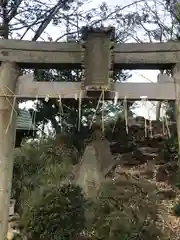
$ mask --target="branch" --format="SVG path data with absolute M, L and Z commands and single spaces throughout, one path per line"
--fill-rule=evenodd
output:
M 9 22 L 17 15 L 17 11 L 23 0 L 16 0 L 16 1 L 9 14 L 8 19 Z
M 37 30 L 33 38 L 32 37 L 32 41 L 36 41 L 41 35 L 49 24 L 53 18 L 62 6 L 62 3 L 61 5 L 60 0 L 51 10 L 49 14 L 47 16 L 43 21 Z
M 119 12 L 124 10 L 125 9 L 134 5 L 135 4 L 142 2 L 144 2 L 144 0 L 138 0 L 132 3 L 114 10 L 115 11 L 110 12 L 107 16 L 102 19 L 95 20 L 90 23 L 87 23 L 91 26 L 93 26 L 103 21 L 108 20 L 111 18 L 111 20 L 114 19 L 113 15 Z M 78 34 L 78 27 L 80 31 L 80 29 L 74 21 L 74 19 L 71 19 L 68 15 L 68 19 L 71 25 L 77 29 L 77 30 L 71 32 L 68 34 Z M 65 33 L 59 37 L 55 40 L 56 42 L 60 41 L 63 37 L 67 36 L 67 33 Z M 64 19 L 67 19 L 67 16 L 63 14 Z M 83 17 L 82 15 L 79 17 L 86 19 L 86 17 Z M 87 12 L 86 13 L 87 15 Z
M 103 21 L 107 20 L 113 15 L 121 11 L 125 10 L 125 9 L 134 5 L 138 3 L 144 2 L 144 0 L 138 0 L 134 2 L 120 8 L 116 9 L 112 12 L 107 15 L 107 16 L 102 19 L 97 20 L 92 23 L 91 26 L 95 25 Z
M 42 25 L 42 19 L 40 22 L 40 18 L 38 19 L 36 19 L 33 23 L 28 26 L 27 27 L 25 31 L 21 37 L 20 40 L 22 40 L 29 30 L 33 30 L 31 31 L 36 32 L 31 28 L 34 26 L 41 23 Z
M 21 30 L 26 27 L 27 28 L 24 33 L 21 37 L 20 40 L 22 40 L 25 35 L 26 35 L 29 30 L 32 30 L 35 34 L 36 31 L 32 29 L 34 28 L 31 28 L 37 24 L 41 23 L 40 19 L 39 18 L 35 20 L 32 24 L 28 25 L 26 22 L 15 17 L 16 21 L 17 20 L 23 25 L 21 29 L 20 27 L 19 30 Z M 43 38 L 42 40 L 44 40 Z
M 161 31 L 160 41 L 163 41 L 163 37 L 167 40 L 168 38 L 172 39 L 174 32 L 173 33 L 174 28 L 174 25 L 171 14 L 170 15 L 171 19 L 170 19 L 171 21 L 170 22 L 171 26 L 167 26 L 165 23 L 165 19 L 169 17 L 165 15 L 164 18 L 162 20 L 162 17 L 157 14 L 159 13 L 156 5 L 157 3 L 158 2 L 154 1 L 155 2 L 154 6 L 155 4 L 155 10 L 151 9 L 153 8 L 151 7 L 146 3 L 146 7 L 149 11 L 151 14 L 152 18 L 154 18 L 154 24 L 158 24 L 156 25 L 158 26 L 160 31 Z M 159 2 L 163 7 L 165 9 L 164 5 L 163 4 Z M 164 14 L 165 14 L 165 10 L 164 9 Z M 150 31 L 151 33 L 151 30 Z
M 71 35 L 76 34 L 77 34 L 77 30 L 72 32 L 67 33 L 67 32 L 62 35 L 55 40 L 55 42 L 57 42 L 61 40 L 61 39 L 65 37 L 69 34 L 73 34 Z

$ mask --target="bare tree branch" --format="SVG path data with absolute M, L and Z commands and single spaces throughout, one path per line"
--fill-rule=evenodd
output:
M 59 10 L 62 6 L 62 5 L 61 1 L 57 1 L 59 2 L 53 7 L 48 15 L 43 21 L 36 32 L 33 38 L 32 37 L 32 41 L 36 41 L 41 35 L 46 28 L 49 24 L 55 15 Z
M 11 10 L 10 11 L 8 18 L 9 23 L 17 14 L 18 9 L 21 4 L 23 0 L 16 0 L 16 1 Z
M 6 39 L 8 39 L 9 31 L 8 15 L 7 4 L 8 6 L 8 0 L 4 0 L 0 2 L 0 3 L 2 10 L 2 17 L 3 21 L 2 26 L 2 31 L 1 35 Z
M 102 22 L 103 21 L 111 19 L 111 17 L 115 14 L 125 10 L 125 9 L 130 7 L 139 3 L 144 2 L 144 0 L 139 0 L 135 1 L 132 3 L 125 5 L 127 6 L 120 7 L 111 12 L 103 18 L 98 20 L 96 20 L 90 24 L 92 25 L 90 26 L 93 26 L 97 24 Z

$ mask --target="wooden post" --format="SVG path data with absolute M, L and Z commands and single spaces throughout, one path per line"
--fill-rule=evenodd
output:
M 175 98 L 176 110 L 176 119 L 177 129 L 178 143 L 178 147 L 179 159 L 180 157 L 180 64 L 176 64 L 172 70 L 172 74 L 175 84 L 175 92 L 176 100 Z
M 15 93 L 16 81 L 19 75 L 19 72 L 16 66 L 16 64 L 8 62 L 2 62 L 0 69 L 0 240 L 5 240 L 7 232 L 8 224 L 8 217 L 10 200 L 11 188 L 12 177 L 13 167 L 13 150 L 15 142 L 15 138 L 16 126 L 15 128 L 16 120 L 16 115 L 13 109 L 11 108 L 15 107 L 13 103 L 15 101 L 14 97 L 6 97 L 6 95 Z

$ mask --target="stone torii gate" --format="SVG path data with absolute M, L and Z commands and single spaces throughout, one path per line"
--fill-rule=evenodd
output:
M 0 176 L 0 240 L 4 240 L 6 236 L 10 195 L 13 164 L 13 159 L 12 155 L 14 146 L 15 134 L 15 111 L 16 99 L 26 99 L 45 98 L 48 94 L 50 98 L 74 98 L 75 94 L 81 93 L 81 98 L 99 98 L 103 89 L 105 99 L 114 99 L 115 95 L 120 99 L 124 98 L 138 100 L 142 96 L 146 96 L 148 100 L 176 100 L 177 110 L 177 126 L 180 139 L 180 102 L 179 98 L 180 76 L 180 43 L 175 42 L 161 43 L 145 43 L 141 44 L 137 43 L 118 44 L 113 42 L 114 28 L 94 29 L 83 28 L 83 43 L 72 42 L 64 43 L 35 42 L 16 40 L 10 40 L 0 39 L 0 59 L 1 63 L 0 72 L 0 167 L 1 171 Z M 114 69 L 173 69 L 173 76 L 174 82 L 142 83 L 112 83 Z M 32 74 L 26 75 L 21 75 L 21 68 L 47 68 L 72 69 L 79 68 L 83 70 L 82 82 L 35 82 Z

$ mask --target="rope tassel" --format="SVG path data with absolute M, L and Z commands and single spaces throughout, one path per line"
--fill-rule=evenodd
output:
M 124 113 L 125 121 L 126 131 L 128 135 L 128 117 L 127 104 L 127 98 L 125 95 L 124 100 Z
M 78 130 L 80 133 L 81 121 L 81 111 L 82 107 L 81 109 L 82 105 L 82 91 L 80 91 L 79 96 L 79 103 L 78 116 Z

